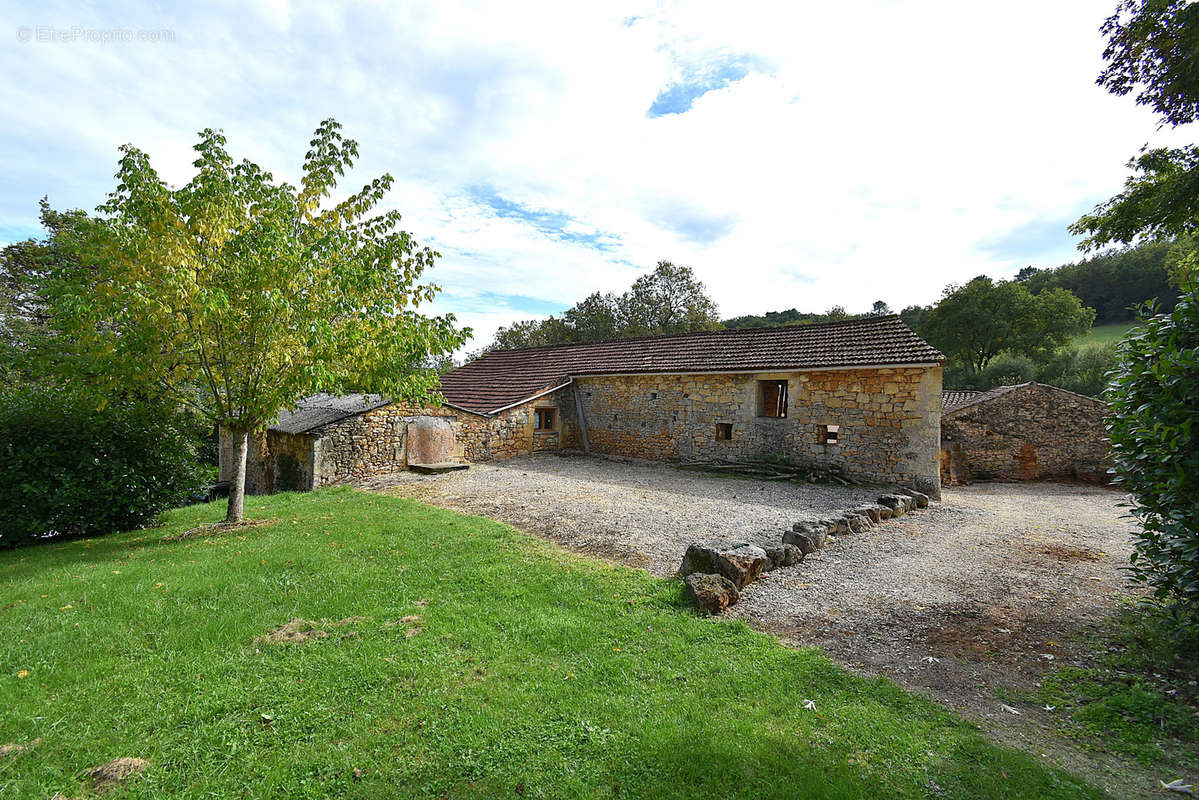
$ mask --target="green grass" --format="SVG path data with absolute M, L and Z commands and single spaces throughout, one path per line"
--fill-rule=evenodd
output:
M 794 651 L 736 621 L 702 619 L 684 607 L 679 583 L 577 557 L 498 523 L 432 509 L 407 500 L 337 489 L 248 500 L 248 515 L 277 521 L 233 534 L 165 543 L 164 536 L 221 516 L 221 507 L 201 506 L 172 512 L 165 528 L 0 552 L 0 743 L 44 739 L 25 754 L 0 760 L 0 797 L 25 798 L 82 792 L 79 771 L 122 755 L 149 759 L 150 769 L 107 798 L 195 797 L 458 797 L 1055 798 L 1099 797 L 1098 791 L 1021 753 L 992 745 L 971 726 L 934 703 L 882 681 L 853 677 L 814 650 Z M 265 644 L 257 637 L 296 617 L 317 622 L 331 637 L 300 644 Z
M 1126 321 L 1093 326 L 1089 333 L 1075 340 L 1075 345 L 1080 348 L 1101 347 L 1118 342 L 1136 323 Z
M 1134 758 L 1144 765 L 1199 772 L 1199 668 L 1199 629 L 1180 629 L 1166 612 L 1152 607 L 1130 605 L 1099 625 L 1087 638 L 1092 653 L 1078 666 L 1063 666 L 1044 678 L 1036 694 L 1036 702 L 1055 706 L 1061 732 L 1087 746 L 1107 750 Z

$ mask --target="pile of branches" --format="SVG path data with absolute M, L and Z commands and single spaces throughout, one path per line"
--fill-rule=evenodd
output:
M 716 460 L 683 462 L 678 465 L 681 469 L 754 477 L 764 480 L 774 480 L 807 483 L 829 483 L 847 486 L 864 484 L 839 468 L 831 467 L 806 467 L 765 460 L 742 460 L 718 459 Z

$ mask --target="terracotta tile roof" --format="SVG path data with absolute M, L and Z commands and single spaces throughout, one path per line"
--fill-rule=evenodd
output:
M 654 336 L 605 342 L 492 352 L 442 376 L 441 391 L 450 406 L 488 415 L 568 382 L 573 376 L 619 374 L 786 371 L 841 367 L 943 362 L 943 355 L 909 329 L 897 316 L 883 316 L 833 323 L 715 331 Z
M 950 414 L 965 408 L 976 405 L 1006 394 L 1014 390 L 1031 385 L 1029 382 L 1020 384 L 1000 386 L 986 391 L 953 391 L 943 392 L 943 404 L 942 408 L 943 414 Z M 951 401 L 947 396 L 956 395 Z
M 964 404 L 974 397 L 983 393 L 982 391 L 966 390 L 946 390 L 942 392 L 942 407 L 943 411 Z

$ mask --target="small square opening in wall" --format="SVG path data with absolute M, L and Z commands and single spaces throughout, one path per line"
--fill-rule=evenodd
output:
M 550 431 L 554 430 L 555 424 L 555 413 L 556 409 L 550 408 L 534 409 L 534 429 L 537 431 Z
M 820 425 L 820 443 L 826 445 L 834 445 L 839 442 L 840 432 L 840 425 Z
M 728 423 L 716 423 L 716 439 L 719 441 L 730 441 L 732 437 L 732 424 Z

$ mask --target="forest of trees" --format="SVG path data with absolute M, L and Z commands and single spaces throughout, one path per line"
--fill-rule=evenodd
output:
M 1063 288 L 1077 295 L 1084 305 L 1096 310 L 1096 324 L 1135 320 L 1135 307 L 1146 301 L 1155 300 L 1163 311 L 1172 310 L 1180 297 L 1177 282 L 1172 279 L 1173 267 L 1195 247 L 1189 240 L 1148 242 L 1136 247 L 1127 247 L 1052 269 L 1024 268 L 1017 274 L 1017 280 L 1023 283 L 1035 294 L 1051 288 Z

